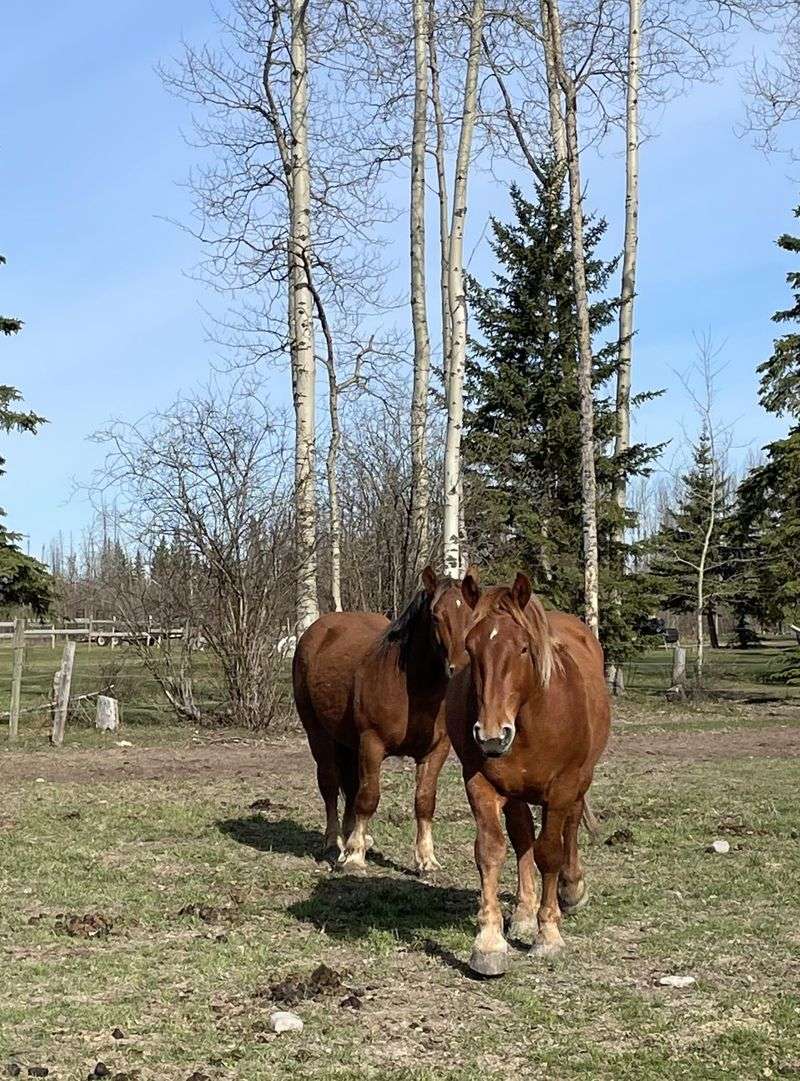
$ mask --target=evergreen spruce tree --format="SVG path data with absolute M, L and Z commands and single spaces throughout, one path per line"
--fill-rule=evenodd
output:
M 526 567 L 539 594 L 553 606 L 577 613 L 583 609 L 583 595 L 577 323 L 570 258 L 570 220 L 562 199 L 561 171 L 554 167 L 529 202 L 517 187 L 510 189 L 515 221 L 509 226 L 492 218 L 493 249 L 501 268 L 488 288 L 469 278 L 470 309 L 480 333 L 472 343 L 467 367 L 464 457 L 470 503 L 470 548 L 489 576 L 499 581 L 512 579 L 517 568 Z M 611 660 L 623 659 L 634 637 L 635 613 L 649 604 L 641 595 L 642 579 L 619 573 L 626 557 L 614 549 L 613 537 L 617 511 L 611 493 L 614 464 L 610 449 L 615 429 L 614 406 L 607 389 L 618 362 L 618 343 L 614 340 L 597 349 L 594 366 L 599 538 L 601 555 L 601 635 Z M 614 322 L 618 301 L 606 297 L 606 288 L 618 260 L 604 261 L 596 252 L 607 228 L 603 220 L 589 220 L 586 226 L 587 276 L 591 302 L 590 316 L 593 335 L 598 336 Z M 622 462 L 629 475 L 644 470 L 653 450 L 636 444 Z M 621 593 L 624 602 L 619 619 L 610 604 L 612 589 Z
M 759 366 L 761 403 L 770 412 L 791 418 L 792 426 L 787 436 L 765 446 L 765 462 L 746 477 L 739 489 L 740 521 L 743 529 L 757 539 L 758 557 L 753 570 L 759 580 L 758 603 L 768 618 L 777 621 L 785 619 L 800 625 L 800 332 L 795 328 L 776 340 L 771 357 Z M 773 315 L 774 322 L 800 327 L 800 270 L 787 273 L 787 280 L 794 294 L 794 305 Z M 795 255 L 800 254 L 800 237 L 784 235 L 777 241 L 780 248 Z M 778 677 L 800 682 L 800 660 L 794 659 Z M 800 206 L 794 215 L 800 218 Z
M 0 606 L 11 607 L 28 604 L 38 613 L 45 611 L 49 605 L 52 593 L 52 580 L 43 564 L 22 552 L 17 545 L 19 534 L 10 532 L 0 520 Z M 17 407 L 22 398 L 17 388 L 7 385 L 0 385 L 0 430 L 8 433 L 12 431 L 36 433 L 44 418 L 30 411 L 23 411 Z M 19 332 L 23 324 L 19 318 L 0 316 L 0 334 L 10 336 Z M 4 472 L 5 459 L 0 457 L 0 477 Z M 5 517 L 5 511 L 0 507 L 0 518 Z M 0 266 L 6 262 L 0 255 Z
M 705 542 L 712 515 L 714 520 L 703 567 L 704 614 L 712 646 L 718 647 L 716 617 L 723 603 L 735 603 L 739 588 L 739 563 L 741 542 L 736 539 L 734 510 L 730 480 L 714 460 L 709 432 L 702 430 L 694 447 L 692 466 L 681 479 L 681 488 L 677 506 L 669 510 L 660 530 L 650 542 L 652 557 L 650 572 L 663 607 L 674 612 L 696 612 L 698 603 L 698 581 Z

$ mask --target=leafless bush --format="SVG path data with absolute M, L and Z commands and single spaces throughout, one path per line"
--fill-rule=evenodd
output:
M 292 527 L 285 425 L 249 387 L 238 384 L 228 389 L 213 387 L 137 424 L 117 423 L 96 437 L 109 451 L 92 489 L 112 505 L 125 548 L 139 554 L 115 585 L 118 611 L 131 631 L 133 643 L 174 709 L 182 716 L 198 719 L 201 711 L 195 699 L 193 669 L 198 644 L 204 644 L 219 665 L 224 700 L 218 712 L 233 723 L 253 728 L 269 724 L 279 699 L 279 639 L 293 605 L 291 550 Z

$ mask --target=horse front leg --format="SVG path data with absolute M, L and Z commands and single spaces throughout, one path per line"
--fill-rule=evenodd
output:
M 415 868 L 418 874 L 423 875 L 439 870 L 441 866 L 435 857 L 432 830 L 432 821 L 435 810 L 438 778 L 450 749 L 450 740 L 444 736 L 428 754 L 417 763 L 416 775 L 415 812 L 417 831 L 414 855 Z
M 516 904 L 508 929 L 508 934 L 511 939 L 521 941 L 532 941 L 535 937 L 538 929 L 537 912 L 539 901 L 534 854 L 535 833 L 533 819 L 530 808 L 525 802 L 518 800 L 510 800 L 505 806 L 504 811 L 507 829 L 517 860 L 517 872 L 518 882 Z
M 481 882 L 481 898 L 478 916 L 478 931 L 469 961 L 470 969 L 483 976 L 500 976 L 507 970 L 508 945 L 504 937 L 502 912 L 498 898 L 499 879 L 506 852 L 506 843 L 500 821 L 500 814 L 504 801 L 490 783 L 478 772 L 466 781 L 467 794 L 476 822 L 475 858 Z
M 555 808 L 545 805 L 542 810 L 543 820 L 540 832 L 534 846 L 534 853 L 536 864 L 542 876 L 542 893 L 538 916 L 538 933 L 531 949 L 531 956 L 548 957 L 558 954 L 565 945 L 560 933 L 561 912 L 558 900 L 558 883 L 564 860 L 564 827 L 569 809 Z
M 385 746 L 375 732 L 367 731 L 361 735 L 359 747 L 359 784 L 354 806 L 355 816 L 355 824 L 346 842 L 343 864 L 345 869 L 362 873 L 366 873 L 366 852 L 373 842 L 367 833 L 368 824 L 377 809 L 380 797 L 380 768 L 385 756 Z

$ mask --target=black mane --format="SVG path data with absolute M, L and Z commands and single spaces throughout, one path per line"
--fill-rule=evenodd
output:
M 378 643 L 378 650 L 386 655 L 393 645 L 398 647 L 398 664 L 401 670 L 406 670 L 409 659 L 411 644 L 423 616 L 430 613 L 430 598 L 426 591 L 422 589 L 416 593 L 404 610 L 397 616 L 383 633 Z

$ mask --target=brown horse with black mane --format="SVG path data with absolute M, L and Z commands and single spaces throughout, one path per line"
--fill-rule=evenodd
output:
M 417 763 L 415 810 L 417 825 L 414 865 L 421 874 L 437 869 L 431 830 L 438 776 L 450 749 L 444 718 L 444 698 L 451 675 L 467 661 L 464 645 L 467 607 L 461 583 L 450 578 L 438 579 L 429 566 L 422 573 L 423 586 L 400 616 L 392 623 L 376 613 L 330 613 L 319 618 L 299 639 L 293 662 L 294 699 L 317 765 L 317 782 L 326 807 L 325 856 L 355 871 L 365 870 L 365 853 L 371 842 L 366 829 L 379 804 L 381 763 L 388 756 L 411 756 Z M 479 591 L 473 575 L 466 575 L 466 595 L 477 598 Z M 341 835 L 339 830 L 338 799 L 340 789 L 345 799 Z
M 586 626 L 574 616 L 546 611 L 532 594 L 529 579 L 518 573 L 513 586 L 488 589 L 479 599 L 465 582 L 465 601 L 476 610 L 465 640 L 471 666 L 456 674 L 447 695 L 447 728 L 461 762 L 467 793 L 477 825 L 475 855 L 481 882 L 479 929 L 469 964 L 481 975 L 500 975 L 506 970 L 508 949 L 497 892 L 506 846 L 500 818 L 502 811 L 519 866 L 517 900 L 509 930 L 510 938 L 533 941 L 531 955 L 550 956 L 564 948 L 559 928 L 562 911 L 573 914 L 587 902 L 588 894 L 576 839 L 595 765 L 609 739 L 610 710 L 604 675 L 602 647 Z M 535 839 L 530 803 L 542 806 L 542 827 Z M 541 902 L 537 905 L 535 867 L 542 875 Z

